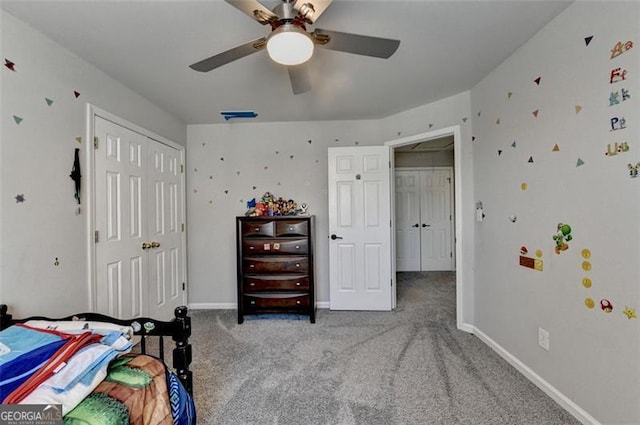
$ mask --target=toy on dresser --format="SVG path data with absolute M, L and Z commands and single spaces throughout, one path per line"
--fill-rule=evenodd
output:
M 293 216 L 301 214 L 306 215 L 307 206 L 304 203 L 300 209 L 296 203 L 292 198 L 287 200 L 281 197 L 277 198 L 269 192 L 265 192 L 260 200 L 256 202 L 255 198 L 247 202 L 247 210 L 244 216 Z

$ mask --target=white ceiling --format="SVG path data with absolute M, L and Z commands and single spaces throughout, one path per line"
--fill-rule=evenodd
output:
M 470 89 L 572 2 L 559 0 L 465 1 L 446 0 L 440 1 L 361 1 L 335 0 L 310 29 L 319 28 L 402 40 L 400 46 L 392 57 L 385 60 L 318 48 L 310 63 L 312 90 L 300 95 L 292 95 L 287 69 L 270 61 L 264 50 L 207 73 L 194 72 L 187 66 L 204 58 L 268 34 L 270 30 L 221 0 L 82 0 L 0 0 L 2 9 L 38 30 L 114 78 L 188 124 L 225 122 L 219 113 L 223 110 L 255 110 L 259 122 L 365 119 L 377 119 L 450 96 Z M 279 0 L 266 0 L 262 3 L 271 9 Z

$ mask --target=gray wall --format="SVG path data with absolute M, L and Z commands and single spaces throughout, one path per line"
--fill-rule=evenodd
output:
M 603 424 L 640 424 L 639 321 L 624 314 L 625 308 L 640 309 L 640 242 L 640 178 L 631 178 L 626 164 L 640 162 L 638 117 L 640 88 L 639 46 L 611 59 L 611 51 L 619 41 L 640 42 L 640 2 L 575 2 L 471 91 L 476 199 L 483 202 L 486 219 L 476 225 L 475 324 L 477 328 L 570 400 L 583 407 L 587 424 L 591 419 Z M 554 252 L 558 222 L 570 224 L 573 238 L 565 251 Z M 520 249 L 524 245 L 532 259 L 539 249 L 543 272 L 519 266 Z M 630 150 L 613 156 L 605 155 L 608 143 L 629 142 Z M 632 97 L 617 105 L 609 106 L 610 93 L 627 89 Z M 538 327 L 550 332 L 550 348 L 548 352 L 538 347 Z M 627 80 L 610 83 L 610 72 L 617 67 L 629 70 Z M 614 117 L 627 117 L 627 129 L 611 131 L 610 121 Z M 612 302 L 614 311 L 606 312 L 599 306 L 602 299 Z M 593 282 L 589 288 L 583 284 L 584 278 Z M 584 38 L 594 36 L 588 47 Z M 509 219 L 510 215 L 518 216 L 515 223 Z M 541 76 L 539 85 L 533 81 Z

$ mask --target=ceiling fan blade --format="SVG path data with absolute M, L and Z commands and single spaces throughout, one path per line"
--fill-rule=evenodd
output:
M 261 38 L 254 40 L 228 50 L 219 54 L 215 55 L 193 64 L 189 66 L 194 70 L 201 72 L 207 72 L 226 64 L 254 53 L 264 48 L 266 44 L 266 37 L 261 37 Z
M 225 0 L 226 2 L 252 18 L 262 24 L 265 25 L 280 18 L 278 16 L 266 7 L 256 0 Z
M 346 52 L 356 54 L 384 58 L 389 58 L 396 51 L 400 44 L 399 40 L 388 39 L 327 30 L 321 29 L 316 29 L 312 34 L 317 45 L 328 49 Z
M 288 71 L 293 92 L 295 95 L 304 93 L 310 90 L 311 86 L 309 72 L 305 62 L 304 64 L 293 66 L 288 66 Z
M 303 17 L 308 24 L 313 24 L 329 5 L 331 4 L 332 0 L 296 0 L 294 6 L 293 4 L 294 9 L 298 11 L 299 15 Z

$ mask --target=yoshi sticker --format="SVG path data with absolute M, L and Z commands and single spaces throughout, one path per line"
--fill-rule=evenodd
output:
M 567 242 L 571 241 L 573 238 L 571 234 L 572 230 L 570 225 L 563 223 L 558 223 L 557 228 L 556 234 L 552 236 L 552 237 L 556 244 L 554 250 L 556 254 L 561 254 L 559 253 L 566 250 L 570 247 Z

